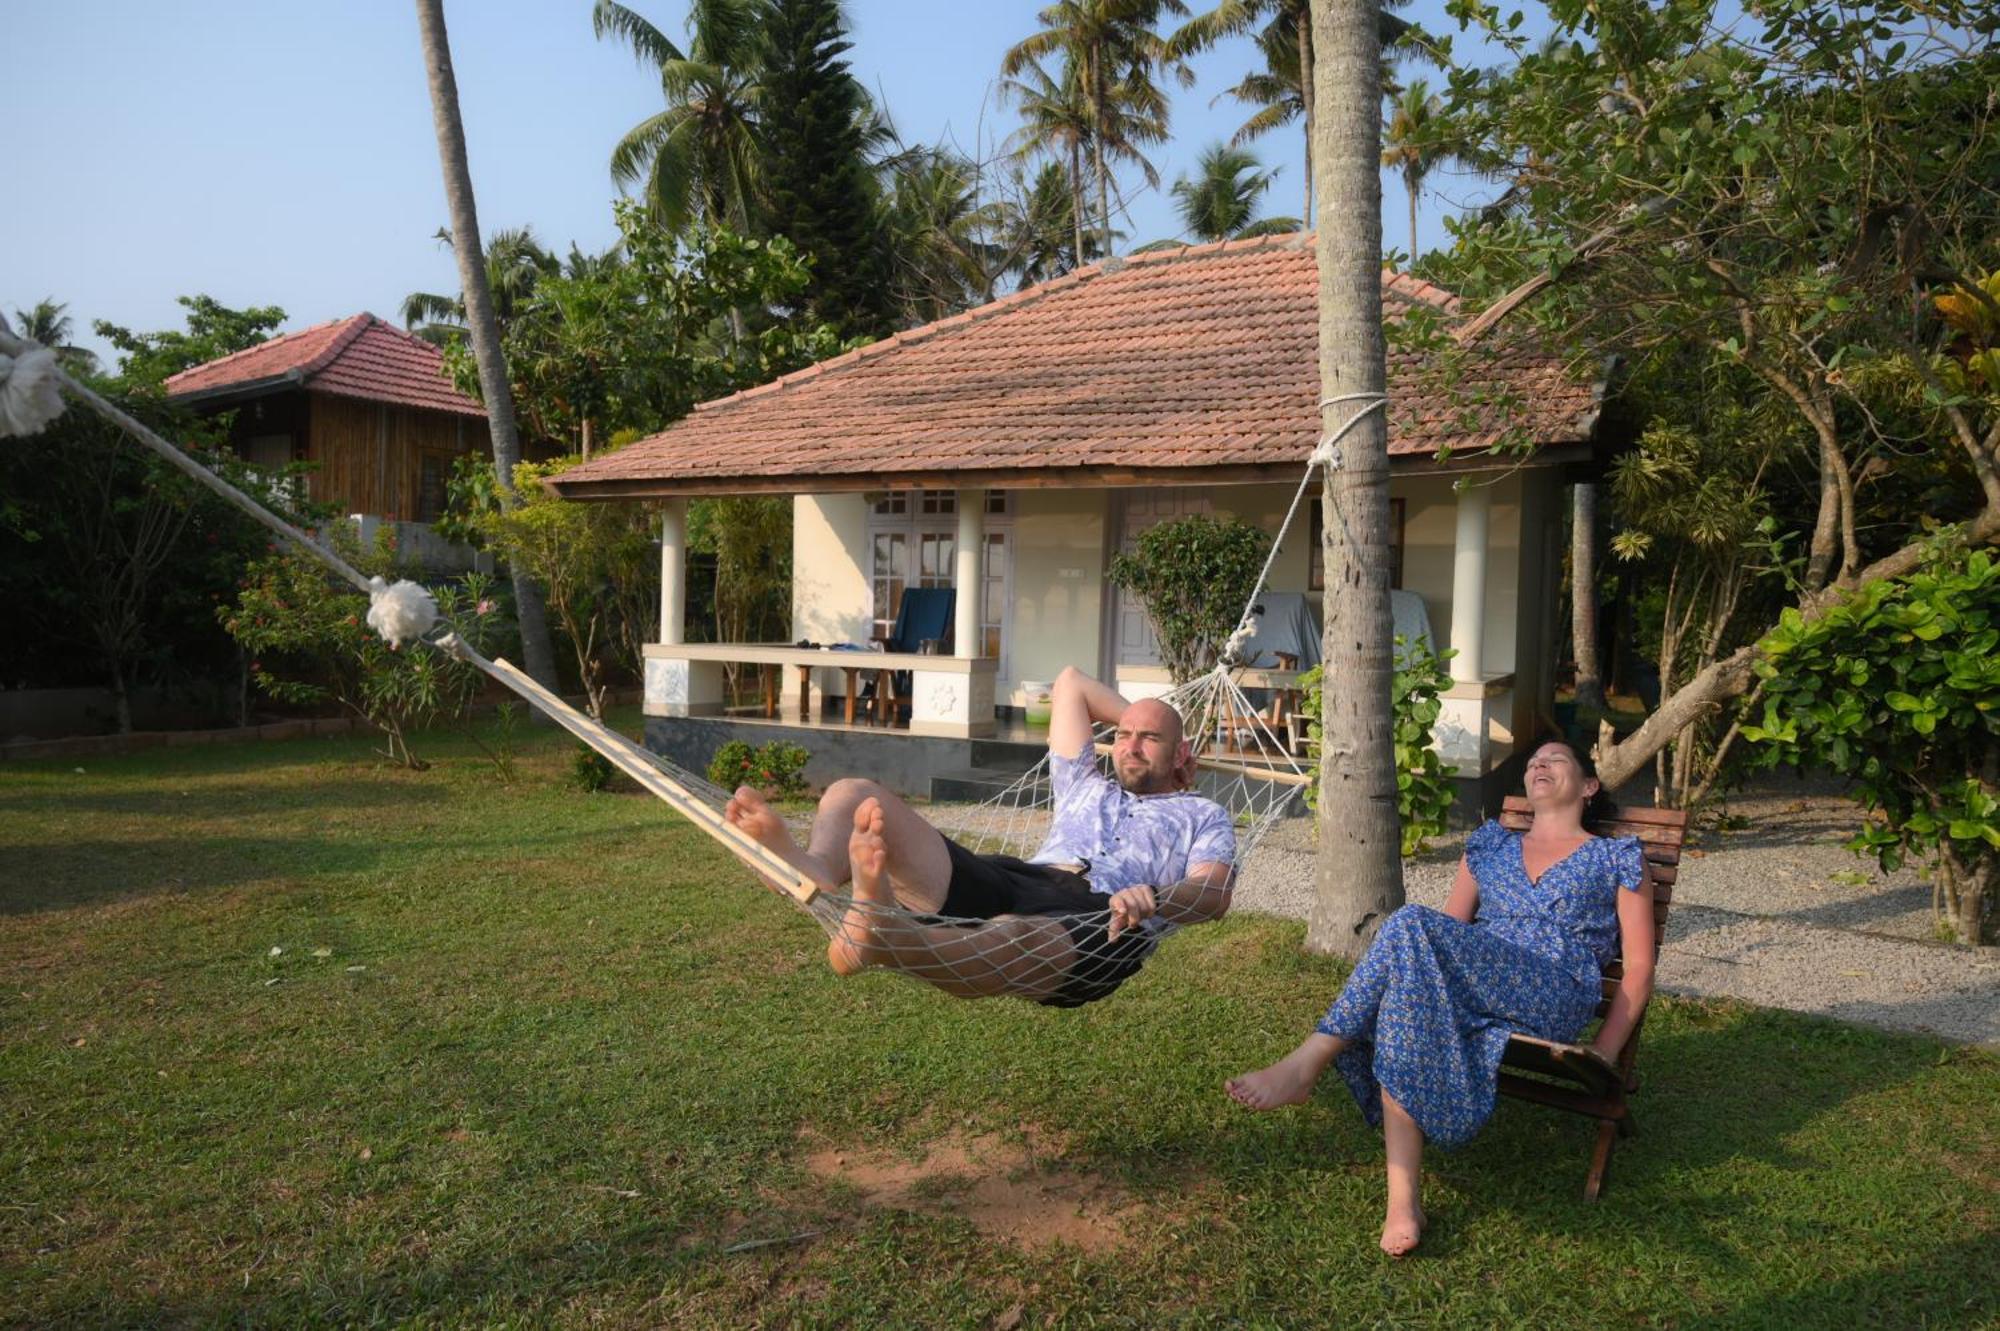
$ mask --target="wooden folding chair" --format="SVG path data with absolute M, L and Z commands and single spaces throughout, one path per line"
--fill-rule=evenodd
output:
M 1504 1054 L 1498 1089 L 1501 1093 L 1596 1119 L 1599 1126 L 1584 1192 L 1585 1199 L 1595 1201 L 1601 1193 L 1615 1139 L 1637 1132 L 1627 1098 L 1639 1088 L 1634 1066 L 1645 1014 L 1641 1014 L 1615 1060 L 1617 1079 L 1608 1088 L 1592 1086 L 1570 1071 L 1558 1057 L 1558 1051 L 1580 1049 L 1519 1034 L 1512 1036 Z M 1654 903 L 1654 951 L 1657 958 L 1664 936 L 1687 823 L 1685 810 L 1632 809 L 1599 823 L 1594 830 L 1604 836 L 1638 836 L 1651 871 Z M 1532 825 L 1533 812 L 1525 798 L 1512 795 L 1505 800 L 1500 822 L 1511 831 L 1525 831 Z M 1598 1018 L 1605 1016 L 1622 975 L 1622 962 L 1615 959 L 1605 967 Z

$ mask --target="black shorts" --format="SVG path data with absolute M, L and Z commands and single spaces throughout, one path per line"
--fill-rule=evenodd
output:
M 1139 970 L 1158 941 L 1150 931 L 1135 928 L 1113 941 L 1109 936 L 1109 897 L 1092 889 L 1086 876 L 1056 867 L 1034 864 L 1010 855 L 976 855 L 946 836 L 952 874 L 940 916 L 981 921 L 1003 915 L 1041 915 L 1061 918 L 1079 958 L 1056 991 L 1038 1002 L 1046 1006 L 1074 1008 L 1108 995 Z

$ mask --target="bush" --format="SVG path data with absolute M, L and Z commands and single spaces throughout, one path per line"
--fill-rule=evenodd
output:
M 580 791 L 587 794 L 599 793 L 608 788 L 614 773 L 613 766 L 607 758 L 587 746 L 580 746 L 573 754 L 570 779 L 573 786 Z
M 799 745 L 778 741 L 769 742 L 755 749 L 744 741 L 729 741 L 718 748 L 709 765 L 707 776 L 712 783 L 730 791 L 745 784 L 757 789 L 773 799 L 800 798 L 807 792 L 802 771 L 810 760 L 809 751 Z
M 1399 635 L 1395 640 L 1396 669 L 1392 681 L 1393 727 L 1402 854 L 1407 858 L 1421 850 L 1429 839 L 1443 834 L 1455 794 L 1453 772 L 1431 746 L 1434 725 L 1441 712 L 1441 695 L 1451 682 L 1447 666 L 1453 651 L 1436 652 L 1423 643 L 1411 644 Z M 1300 677 L 1303 713 L 1308 717 L 1308 737 L 1319 740 L 1322 670 L 1317 665 Z M 1305 788 L 1308 807 L 1316 809 L 1319 791 L 1316 781 Z
M 331 701 L 373 725 L 385 737 L 388 757 L 414 770 L 427 766 L 409 749 L 409 733 L 441 720 L 460 717 L 485 680 L 474 667 L 420 643 L 393 650 L 366 624 L 369 598 L 331 579 L 324 566 L 304 554 L 285 549 L 251 564 L 234 603 L 218 607 L 219 621 L 251 657 L 249 673 L 261 691 L 282 702 L 303 706 Z M 491 654 L 491 639 L 505 633 L 487 575 L 474 573 L 432 589 L 441 618 L 480 654 Z M 342 525 L 333 529 L 335 547 L 365 572 L 394 577 L 393 554 L 385 539 L 364 559 Z
M 1741 731 L 1766 764 L 1810 761 L 1846 776 L 1872 814 L 1848 844 L 1853 851 L 1873 854 L 1884 870 L 1894 870 L 1908 857 L 1926 862 L 1937 890 L 1937 907 L 1963 943 L 1976 944 L 2000 938 L 2000 677 L 2000 565 L 1988 551 L 1937 552 L 1907 578 L 1875 582 L 1812 621 L 1790 609 L 1761 644 L 1762 713 Z
M 1114 556 L 1106 574 L 1114 584 L 1134 593 L 1143 602 L 1158 641 L 1160 657 L 1177 685 L 1193 679 L 1211 667 L 1239 622 L 1256 585 L 1270 539 L 1264 531 L 1237 518 L 1217 519 L 1195 515 L 1157 524 L 1140 535 L 1134 554 Z

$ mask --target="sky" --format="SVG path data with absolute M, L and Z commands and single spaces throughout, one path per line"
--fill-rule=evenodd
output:
M 80 344 L 105 355 L 110 347 L 88 330 L 96 318 L 144 331 L 184 327 L 176 296 L 205 292 L 229 306 L 281 305 L 288 331 L 367 310 L 395 322 L 409 292 L 456 290 L 454 262 L 434 235 L 448 221 L 413 4 L 408 0 L 175 0 L 64 0 L 64 4 L 10 4 L 0 45 L 0 122 L 11 126 L 0 212 L 0 309 L 12 313 L 48 296 L 67 304 Z M 527 224 L 550 249 L 602 250 L 615 239 L 608 157 L 618 138 L 663 105 L 657 79 L 622 46 L 592 36 L 589 0 L 447 0 L 446 12 L 482 233 Z M 1002 52 L 1035 29 L 1040 0 L 849 0 L 852 69 L 886 106 L 902 138 L 990 156 L 1019 123 L 994 90 Z M 1173 140 L 1153 154 L 1163 188 L 1132 196 L 1124 246 L 1182 234 L 1167 189 L 1209 144 L 1229 137 L 1249 112 L 1221 93 L 1258 62 L 1246 38 L 1197 57 L 1194 88 L 1173 90 Z M 1288 127 L 1256 141 L 1252 150 L 1280 172 L 1260 211 L 1295 216 L 1302 210 L 1302 131 Z M 1424 248 L 1444 242 L 1441 215 L 1481 187 L 1440 174 L 1419 223 Z M 1398 178 L 1384 175 L 1385 244 L 1407 247 L 1407 200 Z M 630 0 L 676 42 L 685 37 L 686 0 Z M 1436 0 L 1422 0 L 1405 12 L 1442 30 Z

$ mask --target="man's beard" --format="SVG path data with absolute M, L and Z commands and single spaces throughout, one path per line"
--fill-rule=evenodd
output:
M 1149 768 L 1132 777 L 1121 768 L 1118 773 L 1118 784 L 1129 793 L 1136 795 L 1148 795 L 1170 791 L 1173 787 L 1171 774 L 1158 773 Z

